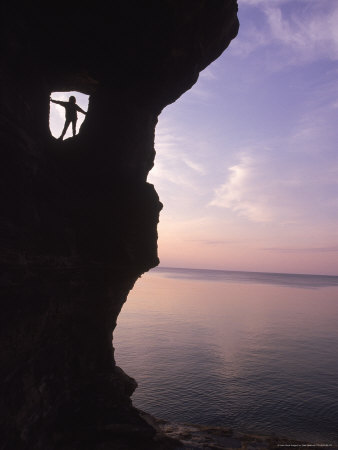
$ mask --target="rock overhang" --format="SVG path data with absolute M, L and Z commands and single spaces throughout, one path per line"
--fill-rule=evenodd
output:
M 70 3 L 66 10 L 50 12 L 49 5 L 27 4 L 18 9 L 15 3 L 5 2 L 3 12 L 1 71 L 2 102 L 1 127 L 2 161 L 1 170 L 2 192 L 1 228 L 2 304 L 2 373 L 1 382 L 5 393 L 0 404 L 2 439 L 5 445 L 20 449 L 82 449 L 89 438 L 97 449 L 105 441 L 115 448 L 155 448 L 159 446 L 152 438 L 154 432 L 144 422 L 132 405 L 129 397 L 136 384 L 115 367 L 111 337 L 120 310 L 135 282 L 142 273 L 157 265 L 157 226 L 161 204 L 153 186 L 145 181 L 155 160 L 154 133 L 158 115 L 166 105 L 173 102 L 196 82 L 199 72 L 222 53 L 238 31 L 236 0 L 124 0 L 113 3 L 113 12 L 105 1 L 93 5 Z M 60 145 L 50 136 L 48 120 L 49 98 L 51 91 L 77 90 L 91 95 L 88 117 L 79 135 Z

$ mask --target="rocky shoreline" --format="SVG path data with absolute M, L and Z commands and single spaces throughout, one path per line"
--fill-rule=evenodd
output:
M 168 448 L 175 450 L 230 450 L 234 449 L 239 450 L 249 450 L 296 449 L 323 449 L 338 450 L 338 444 L 316 443 L 302 442 L 294 439 L 290 439 L 272 434 L 252 434 L 238 431 L 231 428 L 218 426 L 209 426 L 192 424 L 169 422 L 152 416 L 147 413 L 140 411 L 142 418 L 155 428 L 160 438 L 168 438 Z

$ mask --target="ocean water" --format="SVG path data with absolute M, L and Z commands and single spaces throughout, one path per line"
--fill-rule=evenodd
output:
M 134 405 L 158 417 L 171 421 L 228 426 L 247 432 L 270 433 L 323 444 L 338 443 L 338 277 L 201 270 L 156 268 L 139 279 L 122 310 L 114 336 L 115 357 L 117 362 L 128 374 L 136 379 L 139 385 L 132 398 Z

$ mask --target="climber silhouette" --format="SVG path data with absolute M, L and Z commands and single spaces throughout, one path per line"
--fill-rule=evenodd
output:
M 72 124 L 73 137 L 76 133 L 77 111 L 78 111 L 86 115 L 87 113 L 79 107 L 76 103 L 76 99 L 74 96 L 70 96 L 68 102 L 62 101 L 52 100 L 54 99 L 50 98 L 50 101 L 56 104 L 58 104 L 64 107 L 65 109 L 65 119 L 66 119 L 64 127 L 61 135 L 58 139 L 62 140 L 71 122 Z

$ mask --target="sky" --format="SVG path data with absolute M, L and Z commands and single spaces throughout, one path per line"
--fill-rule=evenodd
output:
M 157 153 L 154 166 L 147 180 L 154 185 L 164 205 L 159 222 L 159 256 L 163 266 L 267 272 L 302 273 L 338 275 L 338 4 L 336 0 L 239 0 L 240 33 L 222 56 L 203 71 L 194 87 L 161 113 L 156 130 L 155 148 Z M 62 106 L 59 112 L 60 135 L 64 112 Z M 79 102 L 81 96 L 77 95 L 79 105 L 86 110 L 87 106 Z

